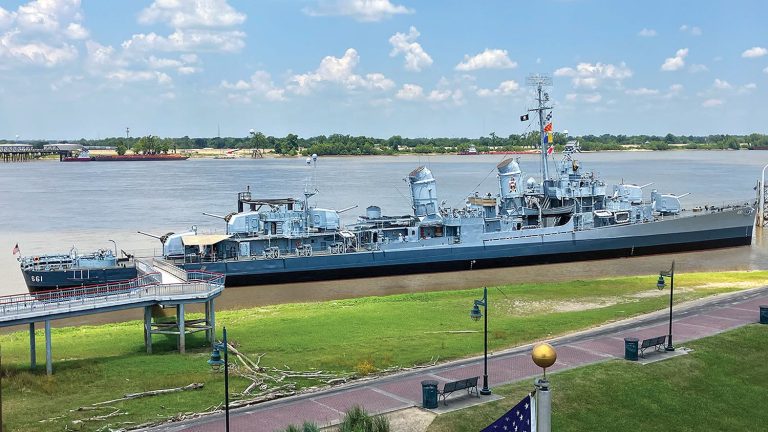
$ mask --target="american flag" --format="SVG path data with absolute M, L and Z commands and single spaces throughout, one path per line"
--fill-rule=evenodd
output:
M 490 425 L 481 431 L 483 432 L 534 432 L 537 430 L 536 425 L 536 418 L 535 401 L 530 394 L 524 398 L 515 406 L 505 414 Z
M 13 249 L 12 252 L 13 255 L 17 255 L 15 254 L 20 253 L 20 248 L 19 250 L 18 242 Z

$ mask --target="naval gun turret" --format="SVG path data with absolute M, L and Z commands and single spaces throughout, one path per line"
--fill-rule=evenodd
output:
M 653 210 L 663 215 L 675 215 L 681 213 L 682 207 L 679 199 L 690 194 L 688 193 L 682 195 L 666 194 L 662 194 L 654 189 L 651 193 L 651 198 Z
M 197 227 L 193 226 L 190 231 L 179 233 L 170 232 L 163 235 L 157 235 L 140 231 L 137 233 L 144 235 L 160 240 L 163 248 L 163 256 L 167 258 L 183 257 L 185 252 L 185 248 L 182 241 L 182 237 L 193 235 L 197 235 Z

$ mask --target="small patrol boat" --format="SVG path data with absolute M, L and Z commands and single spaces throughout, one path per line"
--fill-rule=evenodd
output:
M 137 272 L 132 255 L 122 252 L 124 257 L 119 257 L 111 249 L 100 249 L 96 251 L 84 254 L 79 254 L 76 248 L 72 247 L 68 253 L 26 256 L 19 259 L 21 270 L 30 293 L 66 288 L 85 286 L 132 279 L 137 277 Z

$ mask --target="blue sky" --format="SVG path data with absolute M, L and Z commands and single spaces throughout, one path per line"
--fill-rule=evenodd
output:
M 338 133 L 387 137 L 396 134 L 411 137 L 505 135 L 524 132 L 532 126 L 517 119 L 533 103 L 525 79 L 532 73 L 552 74 L 555 127 L 577 135 L 609 133 L 691 134 L 767 132 L 768 120 L 768 33 L 765 29 L 768 5 L 760 1 L 644 1 L 552 0 L 548 1 L 256 0 L 51 0 L 23 1 L 3 0 L 0 4 L 0 139 L 70 139 L 121 136 L 129 126 L 133 135 L 194 136 L 246 136 L 250 128 L 281 137 L 291 132 L 304 136 Z

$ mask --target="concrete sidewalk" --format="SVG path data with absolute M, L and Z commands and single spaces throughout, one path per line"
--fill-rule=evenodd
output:
M 473 358 L 357 383 L 353 383 L 324 391 L 277 400 L 250 407 L 246 407 L 230 412 L 231 432 L 275 431 L 293 424 L 299 425 L 305 421 L 314 422 L 322 427 L 338 423 L 347 409 L 354 405 L 361 405 L 371 414 L 385 413 L 421 405 L 422 399 L 421 380 L 437 380 L 441 388 L 443 383 L 465 378 L 483 375 L 483 357 Z M 668 310 L 653 313 L 550 340 L 558 355 L 557 363 L 547 371 L 552 372 L 624 357 L 624 337 L 646 338 L 668 334 Z M 759 306 L 768 304 L 768 286 L 740 292 L 706 298 L 674 307 L 673 341 L 676 347 L 687 341 L 704 337 L 759 321 Z M 488 366 L 489 384 L 491 388 L 539 375 L 541 371 L 530 359 L 531 344 L 509 350 L 489 354 Z M 153 431 L 192 432 L 224 431 L 224 413 L 149 429 Z M 497 396 L 467 397 L 463 391 L 449 397 L 447 407 L 440 403 L 436 413 L 491 400 Z M 654 352 L 649 357 L 663 355 Z

